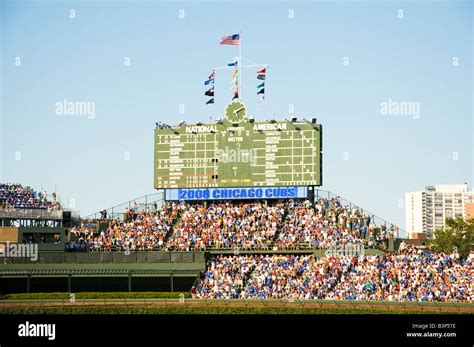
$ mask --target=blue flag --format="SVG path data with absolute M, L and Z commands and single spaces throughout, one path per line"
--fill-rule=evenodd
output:
M 214 83 L 214 78 L 212 78 L 210 79 L 206 81 L 205 80 L 205 85 L 208 85 L 210 83 Z

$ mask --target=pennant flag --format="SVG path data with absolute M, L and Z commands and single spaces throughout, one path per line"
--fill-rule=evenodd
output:
M 226 64 L 230 67 L 231 66 L 237 66 L 238 65 L 238 61 L 236 61 L 234 62 Z
M 209 75 L 208 79 L 213 79 L 215 76 L 215 72 L 213 69 L 213 72 Z
M 225 36 L 221 38 L 220 44 L 223 45 L 239 45 L 240 41 L 240 36 L 239 34 L 235 34 L 230 36 Z
M 232 78 L 231 84 L 232 83 L 233 83 L 237 84 L 238 82 L 238 77 L 235 73 Z
M 206 80 L 204 84 L 207 85 L 209 85 L 209 83 L 214 83 L 215 79 L 213 78 L 208 79 L 207 82 Z
M 257 95 L 261 95 L 258 101 L 258 105 L 259 104 L 264 101 L 265 89 L 266 68 L 262 68 L 262 69 L 257 71 L 257 78 L 258 80 L 262 80 L 263 82 L 258 85 L 257 84 L 257 89 L 261 89 L 257 92 Z
M 234 95 L 235 96 L 231 99 L 233 100 L 237 98 L 239 98 L 238 92 L 235 92 Z
M 206 106 L 208 104 L 214 104 L 214 98 L 210 99 L 210 100 L 206 102 Z
M 210 89 L 205 92 L 206 97 L 207 96 L 209 96 L 213 97 L 214 95 L 214 89 L 212 88 Z

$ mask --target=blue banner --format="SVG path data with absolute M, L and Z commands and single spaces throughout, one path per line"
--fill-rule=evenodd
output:
M 211 188 L 189 189 L 166 189 L 166 200 L 176 201 L 177 200 L 203 200 L 254 199 L 272 199 L 295 198 L 307 198 L 307 187 L 248 187 L 246 188 Z

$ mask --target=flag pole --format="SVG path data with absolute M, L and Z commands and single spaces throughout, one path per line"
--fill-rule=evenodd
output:
M 239 80 L 239 99 L 242 100 L 242 52 L 241 48 L 242 36 L 240 31 L 239 36 L 239 59 L 238 63 L 239 67 L 239 72 L 240 76 L 238 76 Z

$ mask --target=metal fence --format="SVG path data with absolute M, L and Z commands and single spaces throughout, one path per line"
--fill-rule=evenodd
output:
M 112 207 L 104 210 L 107 212 L 107 219 L 117 219 L 124 222 L 126 214 L 125 211 L 133 208 L 135 213 L 139 213 L 148 209 L 153 210 L 155 205 L 158 209 L 162 207 L 165 201 L 164 192 L 160 190 L 160 192 L 143 196 L 129 201 Z M 97 212 L 83 218 L 86 220 L 94 219 L 97 220 L 102 218 L 101 212 Z
M 0 218 L 26 219 L 63 219 L 63 210 L 55 210 L 49 211 L 45 209 L 0 209 Z
M 39 252 L 38 259 L 34 261 L 27 257 L 6 257 L 0 256 L 0 264 L 29 264 L 33 263 L 48 264 L 99 264 L 114 263 L 118 264 L 123 263 L 136 263 L 140 264 L 147 263 L 204 263 L 205 259 L 204 252 L 197 252 L 191 251 L 187 252 L 179 251 L 174 252 L 156 251 L 139 251 L 137 252 L 130 252 L 127 254 L 123 252 L 93 252 L 89 253 L 71 252 Z

